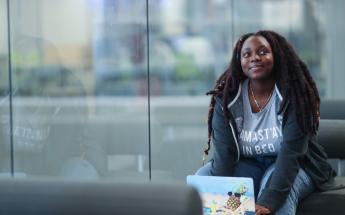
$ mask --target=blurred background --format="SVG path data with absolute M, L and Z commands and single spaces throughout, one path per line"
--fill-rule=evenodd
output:
M 84 179 L 118 179 L 150 181 L 185 181 L 186 176 L 195 172 L 202 164 L 202 155 L 207 139 L 207 120 L 209 97 L 204 94 L 212 88 L 215 81 L 228 65 L 234 43 L 244 33 L 267 29 L 276 31 L 288 38 L 300 56 L 307 64 L 316 82 L 322 98 L 345 99 L 344 45 L 345 31 L 343 25 L 345 1 L 339 0 L 187 0 L 0 0 L 0 177 L 54 177 Z

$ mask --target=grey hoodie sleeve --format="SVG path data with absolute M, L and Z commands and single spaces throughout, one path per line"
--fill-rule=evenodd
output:
M 211 175 L 218 176 L 229 176 L 232 174 L 233 168 L 236 162 L 237 156 L 237 152 L 234 138 L 232 134 L 231 129 L 228 122 L 225 117 L 222 108 L 222 104 L 221 99 L 217 98 L 215 107 L 213 115 L 212 124 L 213 131 L 212 132 L 212 137 L 213 155 L 211 161 Z
M 287 110 L 286 117 L 286 121 L 285 126 L 283 123 L 283 141 L 279 152 L 276 161 L 276 167 L 267 186 L 263 191 L 261 195 L 258 199 L 257 203 L 268 208 L 273 212 L 277 210 L 282 206 L 290 192 L 292 186 L 295 178 L 299 170 L 300 166 L 299 162 L 301 158 L 303 158 L 306 153 L 308 149 L 308 143 L 309 137 L 300 130 L 294 112 L 290 110 Z

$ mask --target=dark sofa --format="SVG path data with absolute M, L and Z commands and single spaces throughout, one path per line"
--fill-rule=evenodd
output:
M 37 180 L 19 179 L 0 179 L 0 214 L 5 215 L 80 215 L 112 215 L 116 214 L 123 215 L 137 215 L 141 214 L 154 215 L 202 215 L 202 210 L 201 201 L 197 192 L 191 187 L 184 185 L 172 184 L 134 183 L 95 181 L 61 181 L 45 180 L 41 179 Z
M 319 142 L 325 149 L 328 155 L 331 164 L 337 172 L 336 183 L 345 185 L 345 168 L 344 164 L 345 156 L 345 100 L 327 99 L 329 100 L 323 100 L 320 107 L 321 117 L 320 127 L 318 136 Z M 327 214 L 331 215 L 336 214 L 345 214 L 345 189 L 341 189 L 337 190 L 333 190 L 324 192 L 314 193 L 301 202 L 296 213 L 299 215 L 310 215 Z
M 345 100 L 343 99 L 323 99 L 322 98 L 320 107 L 321 119 L 341 119 L 345 120 Z

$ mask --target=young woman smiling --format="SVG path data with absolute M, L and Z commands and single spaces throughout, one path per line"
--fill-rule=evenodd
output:
M 209 134 L 208 147 L 204 152 L 207 156 L 211 141 L 214 148 L 212 157 L 208 163 L 198 170 L 196 174 L 203 175 L 247 177 L 253 178 L 256 197 L 256 214 L 295 214 L 298 202 L 313 192 L 319 190 L 326 190 L 333 186 L 335 172 L 326 161 L 327 157 L 322 147 L 317 143 L 316 138 L 319 122 L 319 108 L 320 100 L 316 85 L 311 76 L 306 65 L 299 57 L 284 37 L 272 31 L 260 31 L 243 35 L 237 42 L 234 49 L 230 65 L 217 81 L 214 89 L 207 93 L 212 96 L 209 110 L 208 129 Z

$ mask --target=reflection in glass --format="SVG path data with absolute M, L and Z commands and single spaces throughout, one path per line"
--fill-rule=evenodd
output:
M 232 35 L 231 28 L 232 24 L 231 1 L 169 1 L 149 0 L 150 71 L 151 91 L 151 122 L 156 122 L 160 127 L 151 127 L 151 136 L 157 137 L 152 140 L 152 180 L 185 180 L 185 176 L 191 173 L 201 165 L 201 152 L 207 137 L 207 130 L 205 121 L 207 113 L 208 99 L 205 94 L 213 85 L 215 80 L 226 68 L 232 47 Z
M 84 179 L 95 179 L 111 177 L 123 177 L 140 176 L 141 180 L 148 180 L 147 86 L 145 41 L 146 41 L 145 7 L 140 1 L 95 1 L 91 0 L 79 1 L 42 1 L 30 0 L 30 3 L 17 0 L 11 2 L 11 46 L 13 85 L 13 114 L 14 164 L 15 171 L 29 177 L 45 176 Z M 132 19 L 131 13 L 138 13 L 141 19 Z M 136 10 L 132 10 L 133 5 L 137 5 Z M 10 117 L 5 114 L 5 121 Z M 8 124 L 3 130 L 8 131 Z M 4 147 L 9 144 L 6 140 Z M 124 99 L 120 96 L 129 96 Z M 7 158 L 8 154 L 2 158 Z
M 10 123 L 8 119 L 10 114 L 9 91 L 9 70 L 8 42 L 7 19 L 7 5 L 5 0 L 0 0 L 0 121 L 0 177 L 8 177 L 12 174 L 11 161 L 10 133 L 8 129 L 10 125 Z

